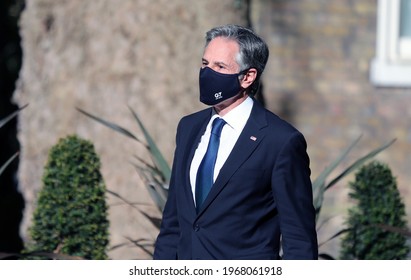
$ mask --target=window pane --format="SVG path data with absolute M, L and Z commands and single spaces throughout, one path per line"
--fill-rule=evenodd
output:
M 400 37 L 411 37 L 411 0 L 401 0 L 401 4 L 400 23 Z

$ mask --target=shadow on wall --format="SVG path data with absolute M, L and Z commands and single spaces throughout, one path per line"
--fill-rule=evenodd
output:
M 21 65 L 22 51 L 20 47 L 20 41 L 18 25 L 19 16 L 24 7 L 24 1 L 20 0 L 15 1 L 9 0 L 4 0 L 0 2 L 0 100 L 0 121 L 18 109 L 16 105 L 11 102 L 12 95 L 15 89 L 15 85 Z M 18 191 L 17 172 L 19 162 L 16 158 L 0 176 L 0 252 L 20 252 L 23 248 L 23 243 L 19 233 L 20 224 L 22 220 L 23 211 L 25 204 L 22 194 Z M 15 118 L 0 128 L 0 166 L 4 163 L 21 148 L 17 139 L 17 118 Z
M 294 94 L 291 92 L 284 92 L 279 95 L 281 96 L 278 101 L 279 103 L 278 109 L 279 107 L 278 114 L 279 116 L 287 121 L 292 124 L 295 124 L 295 117 L 297 113 L 297 101 Z

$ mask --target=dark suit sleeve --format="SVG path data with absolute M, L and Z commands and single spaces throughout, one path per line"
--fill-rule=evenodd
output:
M 179 129 L 177 129 L 177 134 L 176 141 L 177 145 L 174 156 L 174 159 L 171 176 L 167 201 L 163 212 L 162 221 L 160 231 L 156 241 L 153 259 L 164 260 L 168 260 L 177 259 L 177 247 L 180 230 L 178 221 L 177 216 L 176 191 L 175 180 L 176 156 L 178 152 L 178 141 Z
M 296 131 L 283 146 L 280 153 L 272 175 L 272 184 L 280 221 L 280 226 L 282 237 L 283 259 L 303 259 L 305 260 L 318 258 L 318 251 L 317 238 L 315 224 L 315 211 L 313 203 L 312 187 L 310 177 L 309 158 L 306 151 L 307 146 L 303 135 Z

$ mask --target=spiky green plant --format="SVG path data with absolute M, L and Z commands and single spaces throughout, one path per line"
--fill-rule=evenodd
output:
M 168 195 L 168 187 L 171 175 L 171 169 L 155 142 L 142 122 L 134 110 L 130 106 L 129 108 L 138 126 L 143 133 L 144 139 L 142 139 L 131 132 L 127 129 L 121 126 L 91 114 L 79 108 L 77 110 L 88 117 L 135 141 L 144 147 L 151 159 L 151 162 L 149 162 L 139 155 L 134 155 L 134 157 L 138 162 L 133 164 L 144 183 L 155 205 L 162 214 Z M 114 249 L 132 244 L 138 247 L 149 255 L 153 255 L 150 249 L 154 247 L 154 240 L 140 239 L 134 239 L 126 236 L 127 242 L 125 243 L 114 245 L 112 249 Z M 162 220 L 149 214 L 142 210 L 133 203 L 114 191 L 107 190 L 107 192 L 121 200 L 126 204 L 135 209 L 150 221 L 152 225 L 159 229 Z
M 344 150 L 341 153 L 335 160 L 320 173 L 312 183 L 313 191 L 313 200 L 314 206 L 316 210 L 317 228 L 322 227 L 318 223 L 324 198 L 325 192 L 349 174 L 354 171 L 360 167 L 379 153 L 386 149 L 394 143 L 396 139 L 394 139 L 383 145 L 367 153 L 363 156 L 357 159 L 331 180 L 327 179 L 335 169 L 339 166 L 361 139 L 361 136 L 360 136 L 354 141 Z M 318 244 L 320 248 L 322 246 L 326 243 L 339 237 L 343 234 L 347 232 L 347 228 L 341 228 L 334 234 L 326 240 Z M 319 254 L 319 258 L 324 259 L 336 259 L 327 253 L 321 252 Z
M 374 161 L 364 166 L 356 173 L 354 182 L 350 182 L 350 191 L 349 196 L 355 201 L 355 205 L 349 209 L 346 223 L 349 230 L 342 239 L 341 246 L 341 259 L 351 259 L 364 260 L 376 259 L 385 260 L 406 259 L 410 249 L 405 236 L 398 232 L 387 231 L 384 227 L 393 227 L 407 231 L 405 207 L 398 190 L 396 181 L 387 165 L 377 161 Z
M 132 114 L 144 136 L 144 140 L 134 134 L 127 129 L 121 126 L 91 114 L 77 107 L 78 111 L 96 121 L 137 142 L 147 150 L 149 156 L 151 157 L 152 163 L 146 161 L 143 157 L 136 155 L 134 156 L 137 161 L 134 165 L 139 175 L 145 182 L 152 199 L 159 210 L 162 211 L 164 208 L 168 193 L 168 186 L 171 175 L 171 169 L 155 142 L 142 122 L 134 110 L 128 107 Z M 124 201 L 128 201 L 115 193 L 110 192 Z
M 45 168 L 43 178 L 43 186 L 40 191 L 33 217 L 33 225 L 30 230 L 33 241 L 32 251 L 42 251 L 81 257 L 85 259 L 107 259 L 106 251 L 109 240 L 108 231 L 109 223 L 107 219 L 107 207 L 105 199 L 105 184 L 100 171 L 100 161 L 91 142 L 80 138 L 74 134 L 60 139 L 57 144 L 51 148 Z
M 383 145 L 369 152 L 363 156 L 359 158 L 352 163 L 346 168 L 338 175 L 331 180 L 327 180 L 330 175 L 342 162 L 346 158 L 353 148 L 357 145 L 361 138 L 361 136 L 354 141 L 329 165 L 320 173 L 312 183 L 313 193 L 314 198 L 313 200 L 317 215 L 317 221 L 320 213 L 323 203 L 325 191 L 334 186 L 338 182 L 346 176 L 357 169 L 361 166 L 367 161 L 371 159 L 379 153 L 387 148 L 393 144 L 396 140 L 394 139 Z
M 16 117 L 21 110 L 22 110 L 29 105 L 27 104 L 20 108 L 3 119 L 0 120 L 0 128 L 3 126 L 12 119 Z M 17 152 L 11 156 L 7 161 L 0 166 L 0 176 L 4 171 L 13 161 L 18 156 L 19 152 Z

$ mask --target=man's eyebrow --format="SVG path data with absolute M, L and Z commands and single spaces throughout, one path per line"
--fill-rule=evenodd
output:
M 216 61 L 214 64 L 220 65 L 229 66 L 227 63 L 220 61 Z
M 229 64 L 226 63 L 222 61 L 216 61 L 212 64 L 219 66 L 222 66 L 229 67 Z
M 222 65 L 223 66 L 228 67 L 230 66 L 226 63 L 222 61 L 216 61 L 212 63 L 214 64 L 212 65 L 218 65 L 218 66 Z M 202 62 L 206 64 L 209 64 L 209 61 L 207 59 L 203 58 L 202 57 Z

